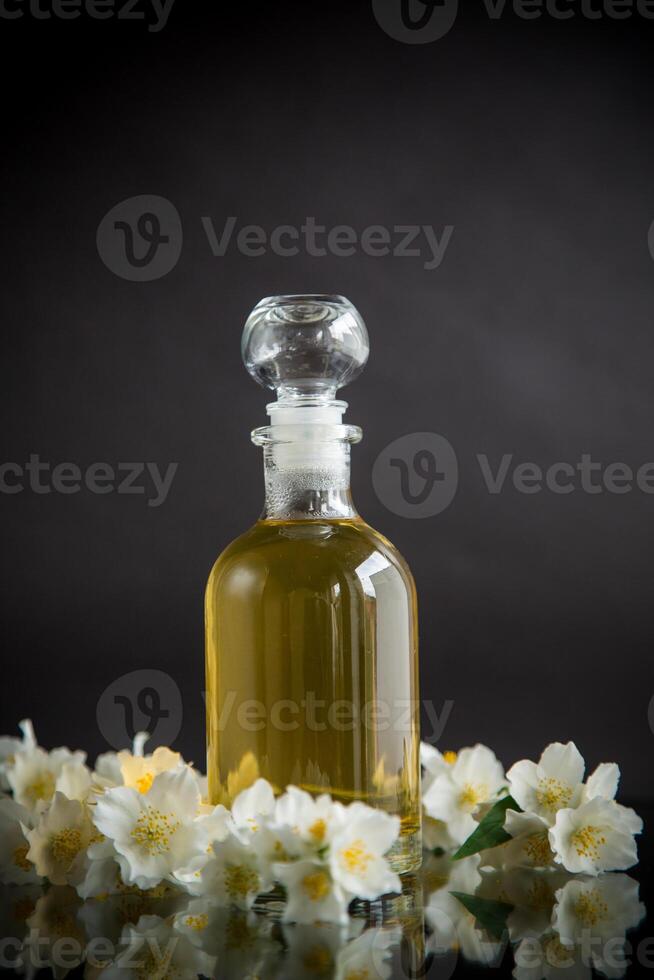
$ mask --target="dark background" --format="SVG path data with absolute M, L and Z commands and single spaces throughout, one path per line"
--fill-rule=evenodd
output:
M 265 394 L 250 381 L 240 362 L 240 333 L 245 316 L 261 295 L 286 292 L 338 292 L 352 299 L 367 320 L 373 353 L 365 373 L 346 393 L 348 420 L 364 426 L 364 442 L 353 451 L 353 486 L 359 511 L 401 549 L 414 571 L 420 596 L 422 694 L 436 703 L 455 701 L 440 748 L 486 741 L 507 764 L 537 754 L 548 741 L 574 739 L 590 764 L 615 758 L 623 768 L 623 795 L 635 799 L 651 793 L 648 707 L 652 694 L 652 495 L 519 493 L 508 483 L 498 496 L 486 492 L 475 454 L 548 465 L 590 453 L 596 461 L 639 465 L 652 459 L 654 262 L 647 243 L 654 212 L 652 101 L 654 20 L 523 20 L 509 11 L 493 22 L 479 3 L 467 3 L 449 34 L 435 43 L 407 45 L 384 34 L 367 2 L 213 4 L 177 0 L 165 29 L 154 34 L 140 21 L 0 19 L 0 68 L 3 94 L 2 321 L 3 325 L 2 460 L 23 464 L 33 452 L 51 464 L 136 461 L 180 464 L 170 494 L 158 509 L 136 495 L 0 493 L 1 618 L 3 627 L 2 732 L 31 715 L 43 744 L 108 749 L 95 719 L 98 700 L 111 681 L 140 667 L 169 673 L 182 691 L 184 714 L 177 748 L 203 765 L 203 587 L 219 550 L 255 520 L 262 506 L 261 453 L 249 443 L 249 429 L 265 422 Z M 310 214 L 322 225 L 455 225 L 442 267 L 428 272 L 420 258 L 242 256 L 233 243 L 224 258 L 213 257 L 200 218 L 210 215 L 219 231 L 230 214 L 243 224 L 300 226 Z M 380 503 L 370 482 L 373 462 L 389 441 L 420 430 L 442 433 L 456 449 L 460 470 L 459 491 L 448 510 L 425 521 L 399 518 Z M 169 274 L 153 282 L 128 282 L 105 267 L 95 246 L 98 223 L 116 203 L 139 194 L 161 194 L 178 208 L 185 233 L 180 261 Z

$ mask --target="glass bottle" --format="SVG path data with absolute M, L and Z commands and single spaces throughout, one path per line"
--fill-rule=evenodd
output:
M 236 794 L 262 776 L 280 793 L 291 783 L 315 794 L 327 792 L 343 803 L 359 800 L 401 817 L 401 837 L 390 858 L 400 874 L 417 868 L 421 855 L 421 825 L 416 591 L 409 568 L 391 543 L 365 523 L 355 510 L 350 490 L 350 446 L 362 437 L 358 427 L 341 423 L 347 403 L 336 400 L 336 391 L 359 375 L 368 358 L 368 337 L 362 317 L 346 299 L 336 296 L 280 296 L 261 300 L 246 322 L 242 347 L 246 368 L 256 380 L 276 391 L 277 401 L 267 406 L 271 424 L 253 431 L 252 440 L 264 450 L 265 506 L 260 520 L 222 552 L 209 575 L 205 601 L 206 642 L 208 771 L 210 800 L 230 804 Z

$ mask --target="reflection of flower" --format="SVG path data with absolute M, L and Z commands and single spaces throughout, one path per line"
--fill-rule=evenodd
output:
M 396 929 L 370 928 L 340 950 L 337 959 L 334 980 L 359 980 L 370 977 L 376 980 L 389 980 L 392 970 L 391 956 L 393 949 L 401 937 L 401 931 Z
M 638 899 L 639 888 L 638 883 L 624 874 L 608 874 L 593 878 L 579 876 L 570 880 L 556 894 L 557 904 L 553 914 L 553 925 L 563 942 L 569 945 L 577 943 L 586 944 L 596 968 L 604 972 L 612 965 L 605 960 L 609 949 L 612 954 L 623 945 L 627 931 L 636 927 L 645 914 L 645 907 Z
M 174 917 L 174 930 L 186 938 L 190 943 L 218 961 L 221 976 L 228 978 L 253 978 L 263 976 L 265 963 L 278 958 L 282 946 L 271 938 L 272 921 L 247 911 L 226 908 L 205 899 L 192 899 L 185 909 Z
M 140 980 L 145 977 L 160 980 L 173 977 L 177 980 L 196 980 L 197 975 L 212 976 L 214 971 L 214 960 L 175 930 L 171 924 L 154 915 L 143 915 L 136 925 L 127 925 L 121 938 L 122 949 L 113 962 L 102 973 L 103 980 Z
M 590 980 L 592 966 L 607 977 L 618 978 L 626 973 L 625 937 L 628 930 L 637 926 L 644 914 L 644 906 L 638 901 L 638 883 L 623 874 L 606 874 L 598 877 L 572 876 L 556 891 L 550 926 L 540 934 L 533 933 L 523 937 L 515 952 L 516 968 L 513 973 L 516 980 L 537 980 L 541 978 Z
M 25 964 L 24 949 L 24 941 L 29 930 L 28 922 L 36 909 L 37 903 L 43 894 L 43 888 L 39 885 L 14 885 L 9 887 L 0 887 L 0 936 L 2 940 L 0 947 L 4 961 L 3 966 L 25 972 L 23 968 Z
M 494 802 L 505 784 L 503 767 L 491 750 L 482 744 L 474 747 L 461 750 L 450 763 L 433 749 L 429 752 L 422 751 L 422 763 L 428 768 L 429 778 L 423 800 L 425 812 L 430 817 L 444 822 L 451 837 L 459 845 L 475 830 L 477 824 L 475 818 L 486 804 Z
M 635 813 L 611 800 L 596 797 L 574 809 L 562 809 L 557 812 L 555 825 L 549 830 L 549 841 L 556 858 L 568 871 L 596 874 L 602 871 L 627 869 L 637 863 L 637 852 L 634 834 L 642 831 L 642 823 Z
M 28 920 L 29 934 L 26 940 L 23 958 L 25 965 L 37 968 L 51 968 L 56 980 L 61 980 L 73 969 L 83 962 L 85 945 L 85 936 L 78 919 L 80 901 L 74 889 L 69 887 L 53 886 L 38 901 L 34 911 Z
M 479 871 L 479 857 L 475 855 L 453 863 L 447 858 L 437 859 L 442 876 L 437 883 L 438 887 L 428 897 L 425 907 L 425 917 L 431 931 L 427 946 L 428 951 L 440 956 L 460 950 L 465 959 L 488 966 L 495 965 L 502 951 L 502 944 L 478 928 L 475 918 L 451 892 L 458 892 L 474 896 L 483 881 Z

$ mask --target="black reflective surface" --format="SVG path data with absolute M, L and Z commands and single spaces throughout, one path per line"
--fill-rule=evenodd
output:
M 353 905 L 348 925 L 291 925 L 281 922 L 283 903 L 272 898 L 246 913 L 208 906 L 204 901 L 162 889 L 150 893 L 124 894 L 82 902 L 71 888 L 5 886 L 0 892 L 2 976 L 42 973 L 42 977 L 84 976 L 87 980 L 125 978 L 191 979 L 198 974 L 217 978 L 355 980 L 398 980 L 428 977 L 436 980 L 492 974 L 526 980 L 548 977 L 582 980 L 596 974 L 614 978 L 640 975 L 654 967 L 654 942 L 646 907 L 651 904 L 652 845 L 647 830 L 654 806 L 637 806 L 647 826 L 640 843 L 640 864 L 628 874 L 618 872 L 591 878 L 559 872 L 484 868 L 476 857 L 453 863 L 447 855 L 426 854 L 420 874 L 404 879 L 403 895 Z

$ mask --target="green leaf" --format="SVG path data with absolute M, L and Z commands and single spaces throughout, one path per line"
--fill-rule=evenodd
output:
M 474 917 L 478 926 L 486 930 L 493 937 L 498 940 L 502 939 L 507 927 L 506 921 L 509 914 L 514 909 L 513 905 L 499 901 L 481 898 L 468 894 L 454 891 L 449 893 L 458 900 Z
M 481 851 L 507 842 L 512 837 L 503 829 L 507 810 L 511 809 L 521 812 L 521 808 L 509 794 L 493 805 L 470 836 L 460 847 L 453 856 L 454 861 L 477 853 Z

